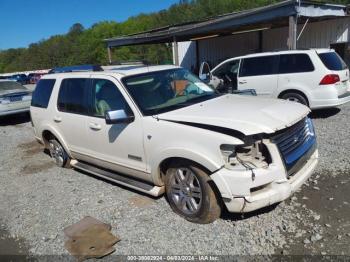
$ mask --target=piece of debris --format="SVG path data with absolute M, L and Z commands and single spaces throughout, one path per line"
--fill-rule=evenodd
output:
M 312 242 L 316 242 L 322 239 L 323 237 L 319 234 L 318 233 L 316 234 L 311 236 L 311 240 Z
M 320 189 L 320 188 L 315 186 L 314 188 L 313 186 L 313 189 L 319 191 Z
M 64 229 L 64 232 L 67 239 L 65 243 L 65 247 L 69 253 L 78 259 L 78 261 L 82 261 L 86 259 L 95 258 L 100 258 L 110 254 L 115 251 L 114 245 L 121 240 L 119 237 L 112 235 L 111 231 L 111 226 L 104 223 L 100 221 L 88 216 L 76 223 Z
M 307 239 L 304 239 L 303 243 L 304 241 L 304 244 L 310 244 L 311 243 L 309 239 L 305 238 Z
M 332 226 L 329 224 L 325 224 L 326 227 L 330 228 Z
M 331 197 L 332 198 L 330 198 L 327 200 L 333 201 L 335 199 Z
M 319 215 L 314 215 L 314 220 L 318 221 L 319 219 L 320 221 L 321 216 Z

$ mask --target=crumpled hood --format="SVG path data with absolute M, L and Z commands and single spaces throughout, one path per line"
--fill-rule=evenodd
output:
M 310 111 L 307 107 L 297 103 L 276 99 L 271 99 L 238 95 L 226 95 L 184 108 L 157 115 L 159 119 L 177 122 L 200 124 L 228 128 L 242 133 L 246 135 L 251 135 L 263 133 L 270 134 L 290 126 L 307 116 Z

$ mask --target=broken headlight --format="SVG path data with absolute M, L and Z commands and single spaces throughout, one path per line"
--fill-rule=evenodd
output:
M 258 141 L 249 146 L 238 146 L 226 144 L 221 145 L 220 148 L 223 157 L 226 164 L 231 167 L 242 166 L 248 169 L 263 168 L 267 168 L 270 162 L 270 156 L 266 147 L 261 141 Z

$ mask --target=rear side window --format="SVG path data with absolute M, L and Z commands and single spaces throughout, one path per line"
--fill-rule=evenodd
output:
M 330 70 L 335 71 L 339 71 L 347 69 L 347 66 L 340 56 L 335 52 L 326 52 L 328 53 L 323 53 L 319 54 L 319 56 L 325 66 Z
M 39 81 L 36 87 L 32 97 L 31 106 L 36 107 L 43 108 L 47 108 L 49 103 L 53 88 L 55 84 L 56 79 L 44 79 Z
M 286 55 L 282 55 L 280 56 L 279 69 L 279 73 L 282 74 L 293 73 L 310 72 L 314 71 L 314 67 L 310 58 L 307 54 L 290 54 Z
M 240 77 L 259 76 L 276 74 L 276 56 L 265 56 L 263 57 L 247 58 L 242 61 L 242 64 L 240 72 Z
M 88 109 L 87 96 L 90 80 L 86 79 L 75 78 L 73 79 L 65 79 L 62 81 L 59 93 L 57 105 L 59 111 L 70 113 L 88 115 Z

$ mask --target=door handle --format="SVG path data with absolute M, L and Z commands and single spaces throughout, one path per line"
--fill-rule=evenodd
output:
M 90 129 L 95 130 L 101 130 L 102 126 L 101 128 L 101 125 L 94 123 L 90 123 L 89 125 Z
M 243 80 L 239 81 L 239 84 L 247 84 L 247 81 L 246 80 Z
M 58 123 L 62 122 L 62 118 L 57 116 L 56 116 L 53 118 L 54 122 Z

